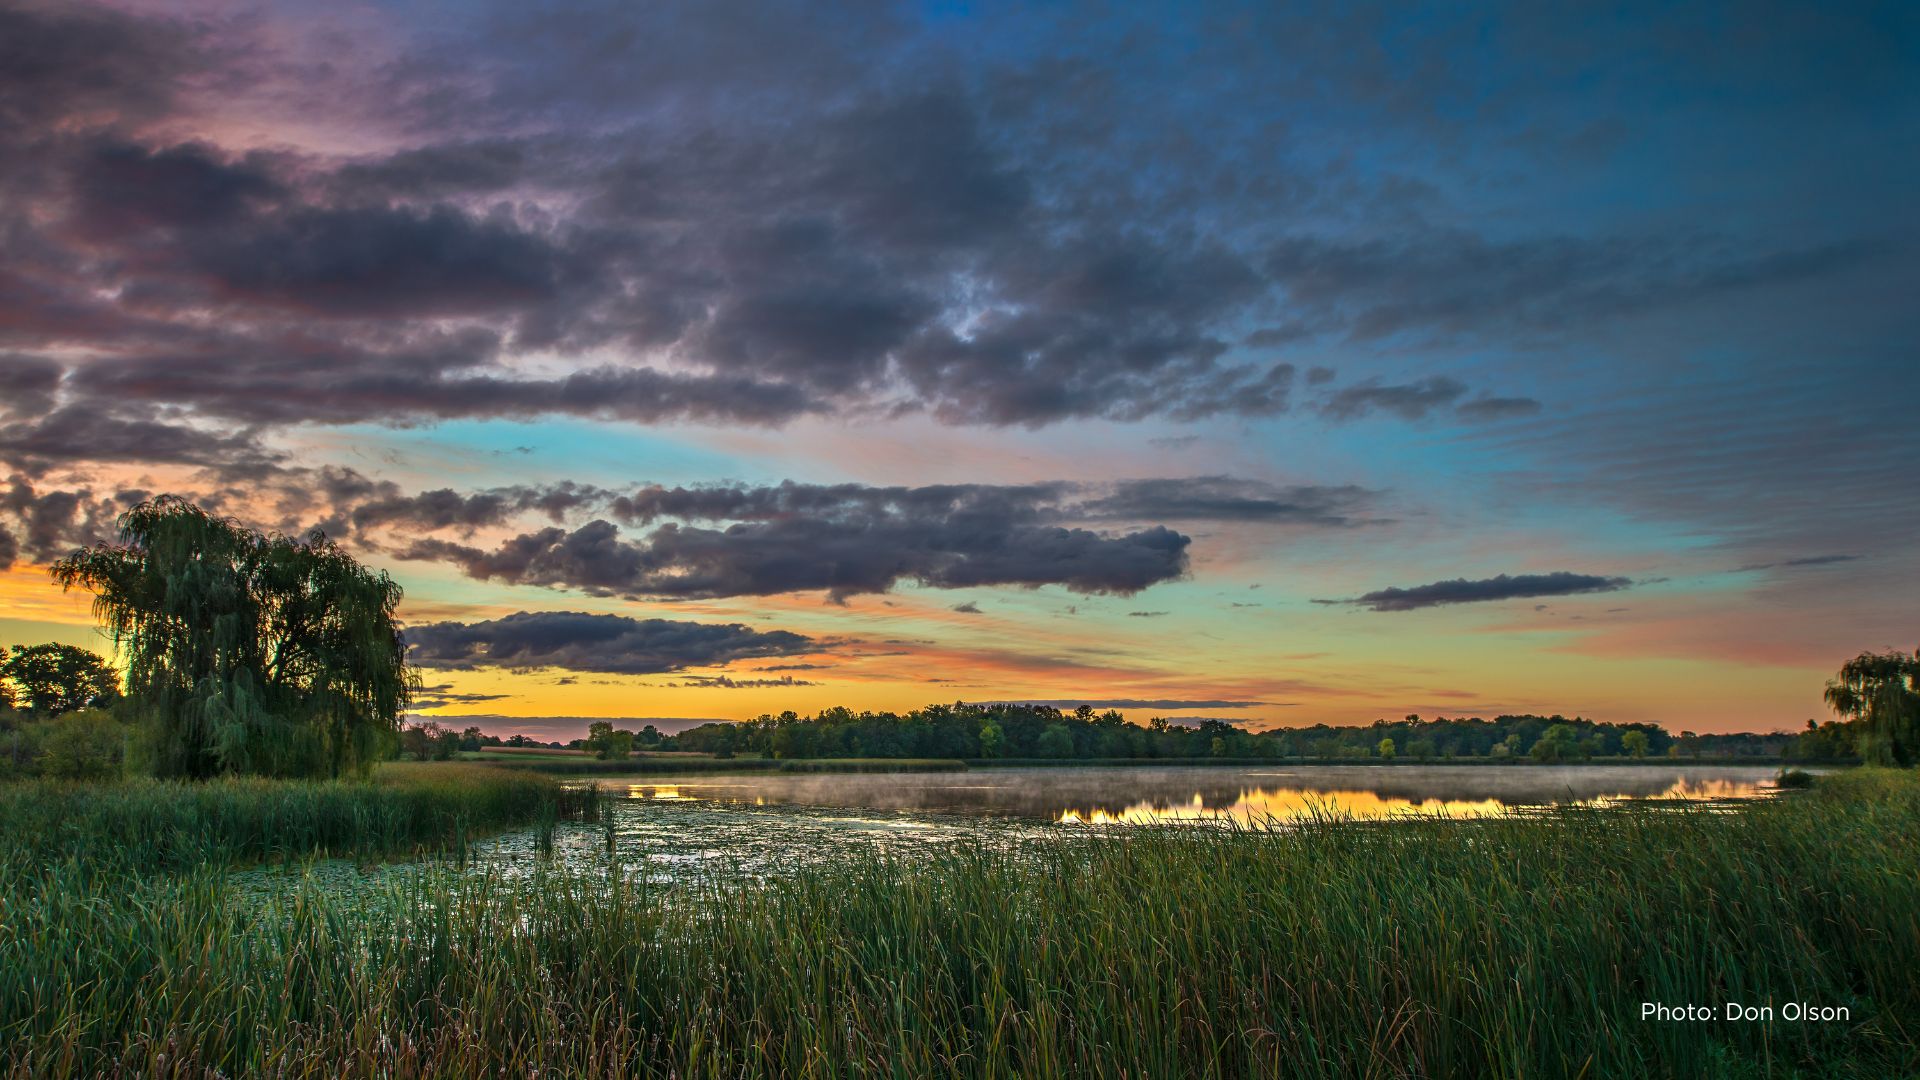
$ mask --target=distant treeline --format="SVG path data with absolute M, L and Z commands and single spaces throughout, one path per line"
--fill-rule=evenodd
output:
M 636 751 L 709 753 L 725 759 L 745 753 L 786 760 L 851 758 L 1121 760 L 1229 758 L 1258 760 L 1451 759 L 1519 759 L 1551 762 L 1652 756 L 1847 761 L 1856 758 L 1855 724 L 1830 720 L 1799 733 L 1674 734 L 1652 723 L 1605 723 L 1578 717 L 1523 715 L 1426 719 L 1416 715 L 1359 726 L 1328 725 L 1254 732 L 1215 718 L 1188 725 L 1158 717 L 1138 725 L 1116 711 L 1064 710 L 1042 705 L 954 703 L 904 712 L 855 712 L 840 706 L 806 718 L 790 711 L 741 722 L 714 722 L 668 736 L 648 726 L 634 733 L 597 721 L 586 739 L 544 743 L 518 735 L 503 739 L 471 727 L 459 732 L 430 722 L 407 728 L 401 743 L 409 757 L 429 758 L 499 746 L 577 748 L 617 761 Z
M 1100 712 L 1084 707 L 1070 712 L 1042 705 L 933 705 L 901 714 L 831 708 L 809 718 L 789 712 L 738 723 L 714 723 L 635 744 L 657 749 L 731 754 L 754 752 L 780 758 L 882 758 L 1193 759 L 1520 758 L 1551 761 L 1653 756 L 1849 758 L 1853 751 L 1842 724 L 1831 723 L 1807 736 L 1790 734 L 1673 734 L 1652 723 L 1611 724 L 1578 717 L 1522 715 L 1426 719 L 1414 715 L 1364 726 L 1317 726 L 1255 733 L 1214 718 L 1190 726 L 1158 717 L 1137 725 L 1115 711 Z

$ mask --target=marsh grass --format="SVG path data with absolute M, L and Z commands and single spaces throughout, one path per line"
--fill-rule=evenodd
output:
M 244 904 L 217 871 L 131 877 L 94 873 L 78 860 L 0 873 L 0 1041 L 18 1075 L 272 1075 L 1234 1077 L 1896 1076 L 1920 1069 L 1920 781 L 1912 774 L 1861 772 L 1734 813 L 1665 808 L 1582 809 L 1525 819 L 1364 824 L 1324 818 L 1284 831 L 1146 829 L 1105 839 L 962 847 L 906 863 L 857 857 L 750 886 L 718 876 L 669 890 L 624 876 L 548 870 L 523 878 L 432 867 L 352 899 L 310 885 L 263 905 Z M 1852 1020 L 1833 1024 L 1656 1023 L 1639 1019 L 1641 1001 L 1728 1002 L 1845 1005 Z
M 143 780 L 115 783 L 25 782 L 0 785 L 0 862 L 42 865 L 70 858 L 127 872 L 189 869 L 210 864 L 285 862 L 327 855 L 372 858 L 430 850 L 460 852 L 478 836 L 550 816 L 556 819 L 589 817 L 600 804 L 592 793 L 572 790 L 549 778 L 499 768 L 438 763 L 382 766 L 365 781 L 296 781 L 234 778 L 201 783 Z

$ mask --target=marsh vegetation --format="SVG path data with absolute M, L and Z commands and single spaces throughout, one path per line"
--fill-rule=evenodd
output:
M 850 1076 L 1161 1075 L 1168 1076 L 1897 1075 L 1919 1067 L 1920 783 L 1912 773 L 1865 771 L 1824 778 L 1812 790 L 1722 813 L 1618 807 L 1469 821 L 1428 819 L 1377 827 L 1323 816 L 1280 831 L 1138 828 L 1101 841 L 945 845 L 913 860 L 857 855 L 751 883 L 717 873 L 661 887 L 644 876 L 550 868 L 519 877 L 430 866 L 348 896 L 313 882 L 261 899 L 212 866 L 181 873 L 102 874 L 84 853 L 47 863 L 10 842 L 0 874 L 0 1039 L 20 1075 L 164 1074 Z M 1848 1023 L 1660 1025 L 1639 1019 L 1641 1001 L 1809 1001 L 1847 1008 Z

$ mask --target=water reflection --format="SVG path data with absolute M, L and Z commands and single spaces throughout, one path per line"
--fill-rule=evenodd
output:
M 1228 821 L 1249 826 L 1315 817 L 1377 819 L 1409 814 L 1461 818 L 1496 816 L 1510 809 L 1499 800 L 1423 799 L 1388 798 L 1366 790 L 1321 791 L 1292 788 L 1243 790 L 1229 805 L 1208 806 L 1200 793 L 1184 804 L 1168 804 L 1142 800 L 1116 812 L 1098 808 L 1064 810 L 1056 820 L 1064 824 L 1114 825 L 1119 824 L 1169 824 Z
M 1603 805 L 1652 800 L 1734 800 L 1771 794 L 1773 770 L 1765 767 L 1658 767 L 1439 766 L 1343 767 L 982 769 L 963 773 L 871 775 L 753 775 L 601 780 L 616 796 L 608 821 L 591 825 L 562 824 L 544 848 L 535 829 L 517 830 L 474 843 L 469 866 L 478 881 L 519 880 L 552 866 L 614 871 L 633 880 L 668 885 L 716 873 L 760 880 L 865 854 L 908 861 L 971 844 L 1015 846 L 1147 824 L 1284 823 L 1318 812 L 1367 819 L 1443 814 L 1457 818 L 1485 817 L 1576 802 Z M 249 895 L 278 893 L 309 875 L 340 891 L 377 890 L 390 875 L 415 872 L 417 865 L 403 862 L 362 868 L 341 859 L 292 873 L 267 869 L 235 875 Z
M 1442 765 L 1219 768 L 1203 767 L 1028 769 L 984 769 L 961 773 L 806 775 L 769 774 L 612 782 L 607 785 L 641 802 L 694 801 L 716 806 L 835 808 L 1018 819 L 1070 825 L 1178 824 L 1227 821 L 1242 824 L 1286 822 L 1316 815 L 1378 820 L 1410 815 L 1478 818 L 1565 804 L 1615 805 L 1644 801 L 1722 801 L 1760 797 L 1773 792 L 1773 770 L 1763 766 L 1663 766 L 1510 767 Z

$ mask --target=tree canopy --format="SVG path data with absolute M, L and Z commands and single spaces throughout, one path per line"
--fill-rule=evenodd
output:
M 1885 653 L 1864 652 L 1846 663 L 1826 688 L 1825 699 L 1831 708 L 1857 722 L 1860 728 L 1855 740 L 1860 757 L 1869 763 L 1907 766 L 1920 763 L 1920 650 L 1911 655 L 1896 650 Z
M 94 592 L 94 609 L 125 659 L 127 690 L 155 725 L 154 766 L 159 775 L 202 778 L 224 773 L 336 776 L 366 768 L 388 748 L 416 686 L 395 615 L 402 589 L 385 574 L 370 571 L 317 531 L 303 540 L 256 532 L 179 499 L 167 497 L 139 504 L 121 517 L 118 540 L 78 551 L 53 565 L 52 574 L 64 587 Z
M 790 712 L 739 722 L 700 725 L 660 741 L 660 749 L 701 752 L 758 752 L 786 758 L 851 757 L 1145 759 L 1215 758 L 1344 760 L 1382 757 L 1382 742 L 1390 742 L 1397 756 L 1417 759 L 1538 757 L 1558 761 L 1612 756 L 1675 753 L 1775 759 L 1798 748 L 1796 735 L 1745 733 L 1675 737 L 1656 724 L 1637 722 L 1614 724 L 1577 717 L 1517 715 L 1423 719 L 1417 715 L 1360 726 L 1319 725 L 1254 732 L 1218 718 L 1171 722 L 1156 716 L 1139 725 L 1113 710 L 1098 713 L 1088 705 L 1069 711 L 1042 704 L 957 702 L 897 713 L 828 708 L 809 718 Z
M 105 704 L 120 695 L 120 678 L 103 657 L 84 649 L 59 643 L 47 643 L 30 646 L 14 645 L 0 665 L 0 705 L 11 705 L 17 697 L 33 713 L 49 717 L 81 709 L 91 704 Z

